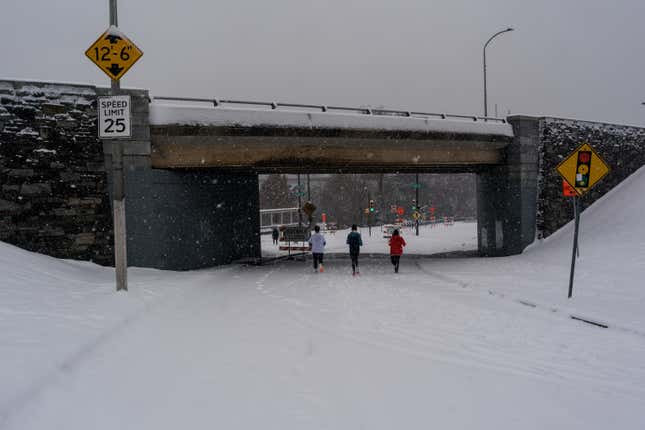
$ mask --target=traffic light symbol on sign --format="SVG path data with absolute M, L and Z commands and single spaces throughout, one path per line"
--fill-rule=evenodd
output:
M 575 187 L 584 188 L 589 188 L 589 177 L 592 151 L 579 151 L 578 156 L 577 163 L 577 167 L 575 181 Z

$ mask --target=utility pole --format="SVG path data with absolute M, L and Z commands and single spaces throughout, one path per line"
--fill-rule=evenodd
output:
M 115 266 L 117 291 L 127 291 L 127 250 L 125 208 L 124 174 L 123 169 L 123 142 L 115 139 L 111 141 L 112 153 L 113 185 L 113 213 Z M 110 26 L 118 27 L 117 0 L 109 0 L 109 21 Z M 111 79 L 111 95 L 118 95 L 120 92 L 120 84 L 119 80 Z

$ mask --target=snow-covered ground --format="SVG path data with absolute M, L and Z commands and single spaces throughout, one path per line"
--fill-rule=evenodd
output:
M 0 243 L 0 429 L 167 429 L 188 428 L 283 429 L 381 429 L 404 428 L 479 429 L 645 429 L 645 283 L 645 233 L 641 218 L 645 208 L 645 168 L 641 170 L 583 214 L 581 246 L 573 300 L 566 299 L 571 243 L 571 225 L 517 257 L 486 259 L 402 259 L 401 274 L 395 275 L 385 257 L 364 258 L 361 277 L 351 278 L 348 262 L 341 258 L 329 261 L 323 274 L 313 273 L 307 262 L 283 261 L 265 267 L 237 266 L 183 273 L 130 269 L 130 292 L 116 295 L 111 270 L 84 263 L 54 260 Z M 570 319 L 571 314 L 604 321 L 610 328 L 600 328 Z
M 415 236 L 415 229 L 411 227 L 402 228 L 401 234 L 405 238 L 407 245 L 405 249 L 406 254 L 428 255 L 462 251 L 473 251 L 477 249 L 477 222 L 457 222 L 452 225 L 437 224 L 433 226 L 429 225 L 420 226 L 419 236 Z M 383 237 L 380 225 L 372 228 L 372 233 L 370 237 L 368 227 L 359 228 L 364 245 L 361 249 L 361 254 L 389 254 L 388 239 Z M 350 229 L 333 232 L 324 232 L 327 244 L 325 251 L 329 253 L 348 253 L 348 245 L 346 245 L 346 239 Z M 287 255 L 289 251 L 279 251 L 278 246 L 273 244 L 271 235 L 265 234 L 262 238 L 262 257 L 273 257 Z

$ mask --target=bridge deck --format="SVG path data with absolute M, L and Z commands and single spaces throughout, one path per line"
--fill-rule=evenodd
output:
M 154 102 L 150 106 L 152 165 L 159 168 L 213 167 L 261 171 L 373 171 L 438 170 L 445 169 L 461 171 L 472 170 L 478 166 L 504 163 L 503 149 L 512 141 L 513 134 L 511 126 L 502 120 L 455 116 L 431 117 L 427 114 L 404 113 L 375 115 L 371 111 L 359 112 L 323 112 L 308 110 L 216 107 L 204 105 L 182 105 Z

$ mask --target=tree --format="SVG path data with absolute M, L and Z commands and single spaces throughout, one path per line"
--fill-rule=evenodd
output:
M 341 225 L 347 226 L 355 223 L 359 224 L 365 221 L 364 210 L 367 206 L 367 184 L 363 177 L 359 175 L 338 174 L 331 176 L 329 180 L 325 183 L 322 190 L 320 212 L 326 212 L 329 221 L 334 221 Z
M 260 186 L 260 207 L 264 209 L 294 207 L 297 205 L 297 200 L 289 188 L 287 181 L 286 175 L 276 174 L 269 174 Z

